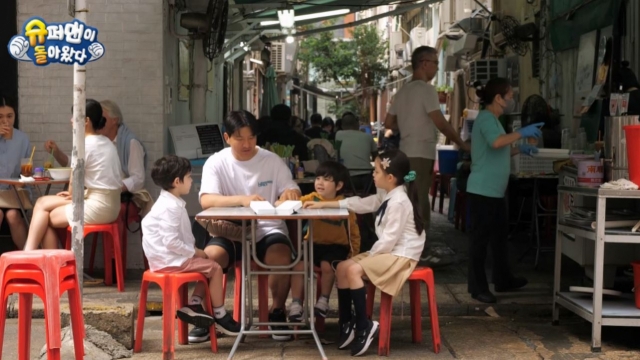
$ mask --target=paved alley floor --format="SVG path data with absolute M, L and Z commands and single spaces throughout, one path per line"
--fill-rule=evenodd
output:
M 589 347 L 590 325 L 577 319 L 565 319 L 559 326 L 552 326 L 547 319 L 514 319 L 502 317 L 440 317 L 442 348 L 439 354 L 434 355 L 428 319 L 423 322 L 423 344 L 411 344 L 410 321 L 396 316 L 393 320 L 390 358 L 407 360 L 418 359 L 476 359 L 480 360 L 545 359 L 561 360 L 608 359 L 640 359 L 639 329 L 604 328 L 602 353 L 591 353 Z M 321 359 L 311 338 L 301 338 L 295 341 L 281 342 L 250 337 L 239 348 L 234 359 L 242 360 L 309 359 Z M 226 359 L 235 338 L 224 337 L 219 339 L 219 354 L 210 353 L 209 344 L 176 345 L 175 359 Z M 132 359 L 141 360 L 161 359 L 161 317 L 149 317 L 146 319 L 142 353 L 134 354 Z M 16 359 L 17 329 L 17 319 L 8 319 L 3 350 L 3 359 Z M 35 319 L 33 325 L 31 358 L 36 360 L 44 340 L 44 325 L 42 319 Z M 336 350 L 335 343 L 324 347 L 329 359 L 350 359 L 349 352 Z M 338 330 L 334 319 L 327 322 L 327 339 Z M 364 358 L 375 358 L 377 350 L 375 340 Z
M 602 353 L 590 353 L 591 324 L 563 310 L 560 326 L 551 326 L 551 317 L 553 266 L 553 253 L 541 253 L 539 266 L 534 269 L 534 251 L 528 251 L 530 239 L 526 231 L 515 232 L 510 241 L 510 262 L 516 273 L 529 279 L 529 285 L 519 291 L 499 294 L 497 304 L 488 305 L 475 301 L 466 291 L 467 247 L 467 234 L 455 229 L 445 216 L 433 211 L 428 240 L 446 244 L 455 251 L 455 262 L 450 266 L 434 269 L 436 280 L 436 294 L 442 338 L 442 349 L 439 355 L 433 353 L 425 290 L 422 286 L 423 320 L 423 344 L 411 344 L 408 283 L 400 296 L 394 298 L 391 351 L 390 358 L 411 359 L 640 359 L 640 328 L 603 327 Z M 314 343 L 310 337 L 284 343 L 251 337 L 238 349 L 236 359 L 311 359 L 320 358 Z M 115 286 L 93 285 L 84 287 L 84 304 L 133 304 L 137 307 L 140 285 L 140 272 L 128 271 L 124 293 L 118 293 Z M 161 318 L 155 313 L 146 318 L 142 353 L 133 355 L 133 359 L 161 359 Z M 176 359 L 226 358 L 233 344 L 233 338 L 219 338 L 219 354 L 211 354 L 207 344 L 176 345 Z M 2 353 L 4 359 L 17 359 L 17 319 L 8 319 Z M 563 286 L 585 284 L 582 269 L 565 260 L 563 268 Z M 43 319 L 34 319 L 32 329 L 32 358 L 36 358 L 45 341 Z M 324 338 L 329 341 L 334 340 L 337 329 L 336 313 L 337 303 L 334 291 L 330 304 L 331 309 Z M 350 359 L 348 352 L 338 351 L 333 344 L 324 346 L 329 359 Z M 152 286 L 149 291 L 149 302 L 161 302 L 161 294 L 158 287 Z M 233 297 L 233 279 L 231 275 L 226 295 L 227 309 L 231 309 Z M 42 304 L 37 298 L 34 303 L 34 317 L 42 317 Z M 10 299 L 10 314 L 15 315 L 19 305 Z M 367 354 L 367 358 L 376 357 L 376 341 Z M 376 305 L 373 317 L 377 319 L 378 310 Z M 543 243 L 552 243 L 552 239 L 544 239 Z M 61 299 L 64 304 L 66 296 Z

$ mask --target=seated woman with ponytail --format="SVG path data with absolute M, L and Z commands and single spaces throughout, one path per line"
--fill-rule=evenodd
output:
M 353 197 L 337 202 L 306 202 L 304 208 L 344 208 L 359 214 L 376 212 L 375 230 L 379 240 L 373 246 L 370 251 L 356 256 L 339 264 L 336 271 L 338 293 L 340 334 L 338 348 L 345 349 L 351 344 L 351 356 L 358 356 L 365 353 L 378 331 L 378 322 L 368 320 L 366 313 L 366 289 L 362 277 L 367 278 L 380 290 L 392 296 L 396 296 L 416 266 L 425 244 L 425 233 L 419 205 L 415 180 L 415 172 L 410 170 L 409 158 L 400 150 L 389 150 L 377 156 L 373 175 L 378 194 L 364 198 Z M 352 303 L 355 310 L 355 317 L 352 317 Z
M 58 240 L 55 229 L 67 227 L 72 219 L 71 194 L 75 191 L 84 191 L 84 224 L 109 224 L 117 219 L 120 209 L 120 196 L 122 185 L 120 174 L 120 163 L 116 148 L 110 140 L 96 132 L 105 126 L 106 120 L 102 115 L 102 108 L 99 102 L 87 98 L 86 105 L 85 134 L 85 168 L 84 189 L 74 189 L 70 186 L 68 191 L 61 192 L 56 195 L 45 196 L 38 199 L 35 205 L 26 243 L 25 250 L 36 250 L 41 244 L 44 249 L 54 249 L 58 247 Z

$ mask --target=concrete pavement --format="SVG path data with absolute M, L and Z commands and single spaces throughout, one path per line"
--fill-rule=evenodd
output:
M 533 269 L 533 253 L 529 253 L 519 262 L 520 255 L 526 252 L 530 242 L 525 234 L 517 233 L 510 242 L 511 262 L 517 274 L 527 277 L 531 283 L 518 292 L 498 294 L 498 304 L 488 305 L 474 301 L 466 291 L 467 235 L 453 228 L 443 215 L 432 213 L 432 226 L 429 232 L 429 241 L 444 242 L 456 251 L 456 261 L 453 265 L 435 270 L 437 299 L 443 345 L 441 353 L 436 356 L 432 351 L 430 327 L 427 306 L 423 306 L 423 345 L 411 344 L 408 287 L 394 301 L 394 313 L 391 352 L 391 357 L 409 359 L 621 359 L 640 358 L 639 328 L 603 328 L 603 353 L 592 354 L 589 348 L 591 329 L 590 324 L 565 312 L 559 327 L 550 326 L 553 263 L 551 254 L 543 254 L 538 269 Z M 251 337 L 239 349 L 236 359 L 296 359 L 319 358 L 313 341 L 309 338 L 283 343 Z M 104 306 L 123 304 L 137 304 L 141 272 L 128 271 L 125 292 L 119 294 L 115 287 L 107 287 L 101 284 L 85 286 L 84 297 L 85 305 Z M 161 322 L 158 313 L 151 313 L 145 323 L 143 353 L 134 355 L 133 359 L 159 359 L 161 352 Z M 220 354 L 211 354 L 207 344 L 176 345 L 176 359 L 225 358 L 233 343 L 231 338 L 219 338 Z M 3 354 L 6 359 L 16 359 L 17 319 L 8 319 L 6 327 Z M 45 341 L 43 320 L 33 319 L 32 358 L 36 358 Z M 582 270 L 566 262 L 567 267 L 563 269 L 563 284 L 582 284 Z M 337 331 L 336 314 L 337 305 L 335 291 L 331 299 L 331 306 L 325 338 L 331 341 Z M 349 354 L 335 349 L 335 345 L 326 345 L 325 349 L 330 359 L 347 358 Z M 159 287 L 151 287 L 149 295 L 149 302 L 161 302 Z M 232 307 L 232 277 L 227 289 L 227 309 Z M 34 317 L 42 317 L 42 306 L 38 299 L 34 304 Z M 12 301 L 9 306 L 11 314 L 16 314 L 17 304 Z M 376 356 L 373 348 L 367 353 L 368 357 Z M 426 296 L 423 286 L 423 304 Z M 378 312 L 374 309 L 375 319 Z M 61 301 L 66 302 L 66 296 Z
M 479 360 L 546 359 L 562 360 L 607 359 L 640 359 L 639 342 L 640 330 L 631 328 L 604 328 L 602 353 L 591 353 L 589 347 L 590 325 L 578 319 L 564 319 L 559 326 L 551 326 L 548 319 L 514 319 L 506 317 L 486 317 L 440 317 L 442 344 L 441 354 L 433 354 L 428 318 L 423 323 L 423 344 L 411 344 L 410 319 L 397 317 L 393 319 L 390 358 L 410 360 L 417 359 L 475 359 Z M 296 341 L 281 342 L 250 337 L 240 346 L 234 359 L 242 360 L 303 359 L 320 359 L 312 338 L 302 338 Z M 175 359 L 226 359 L 235 338 L 219 338 L 219 354 L 210 353 L 209 344 L 176 345 Z M 161 359 L 161 318 L 156 316 L 146 318 L 142 353 L 134 354 L 133 359 L 138 360 Z M 3 351 L 3 359 L 17 359 L 17 319 L 8 319 Z M 31 359 L 36 359 L 44 340 L 44 325 L 42 319 L 35 319 L 33 323 Z M 333 343 L 324 347 L 329 359 L 351 359 L 348 352 L 338 351 Z M 327 324 L 327 334 L 336 334 L 338 324 L 332 318 Z M 376 357 L 376 341 L 364 357 L 369 358 Z

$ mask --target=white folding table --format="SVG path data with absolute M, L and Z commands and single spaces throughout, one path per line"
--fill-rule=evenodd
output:
M 344 209 L 300 209 L 297 213 L 289 215 L 256 215 L 252 209 L 241 207 L 231 208 L 209 208 L 196 215 L 196 220 L 225 220 L 242 222 L 242 238 L 246 239 L 243 247 L 241 296 L 243 300 L 241 304 L 241 330 L 229 354 L 228 359 L 232 359 L 240 343 L 245 335 L 282 334 L 312 334 L 323 360 L 327 359 L 315 327 L 313 308 L 315 297 L 313 259 L 313 221 L 309 222 L 310 235 L 308 242 L 303 241 L 302 230 L 302 221 L 319 219 L 340 220 L 348 220 L 348 211 Z M 270 274 L 299 275 L 304 275 L 304 291 L 305 295 L 303 304 L 304 312 L 308 317 L 302 323 L 287 323 L 253 322 L 253 309 L 251 277 Z M 265 264 L 258 259 L 256 253 L 256 224 L 258 220 L 297 220 L 297 244 L 296 257 L 290 265 L 280 266 L 270 266 Z M 285 326 L 292 328 L 289 330 L 260 330 L 259 326 Z M 305 264 L 302 272 L 293 270 L 294 266 L 301 261 Z M 262 270 L 251 270 L 251 260 L 255 261 Z M 251 237 L 247 237 L 246 230 L 247 221 L 250 221 L 251 231 Z M 309 330 L 301 329 L 302 325 L 307 325 Z M 252 330 L 253 325 L 258 325 L 258 329 Z

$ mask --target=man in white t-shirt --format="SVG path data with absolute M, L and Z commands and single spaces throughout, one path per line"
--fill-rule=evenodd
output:
M 391 130 L 399 130 L 400 136 L 400 148 L 409 158 L 412 170 L 416 172 L 416 181 L 419 185 L 418 195 L 423 218 L 425 225 L 425 229 L 429 229 L 430 219 L 429 191 L 431 186 L 438 136 L 438 130 L 448 138 L 462 148 L 468 150 L 469 146 L 463 142 L 459 135 L 445 118 L 441 111 L 436 89 L 430 82 L 438 72 L 438 53 L 434 48 L 427 46 L 422 46 L 413 51 L 411 60 L 413 72 L 412 81 L 402 87 L 394 97 L 392 103 L 385 120 L 385 128 Z M 437 265 L 435 260 L 431 265 Z
M 301 195 L 300 189 L 293 180 L 290 170 L 278 155 L 257 147 L 258 123 L 254 116 L 245 111 L 232 111 L 224 120 L 224 140 L 231 146 L 209 157 L 203 168 L 200 194 L 200 203 L 203 209 L 214 207 L 224 207 L 249 206 L 251 201 L 267 201 L 273 204 L 279 200 L 298 200 Z M 257 239 L 256 252 L 259 260 L 269 265 L 287 265 L 291 263 L 293 249 L 284 220 L 259 220 L 256 231 Z M 212 238 L 208 237 L 203 248 L 209 259 L 215 260 L 225 271 L 242 257 L 242 243 L 218 236 Z M 286 322 L 285 302 L 289 292 L 290 275 L 269 275 L 269 284 L 273 298 L 269 316 L 269 322 Z M 205 342 L 209 337 L 208 328 L 194 328 L 189 334 L 189 342 Z M 189 304 L 194 304 L 203 299 L 204 289 L 199 286 L 194 292 Z M 271 335 L 276 340 L 290 340 L 290 335 Z M 281 326 L 272 326 L 272 330 L 287 330 Z M 300 299 L 302 294 L 292 294 L 293 299 Z

